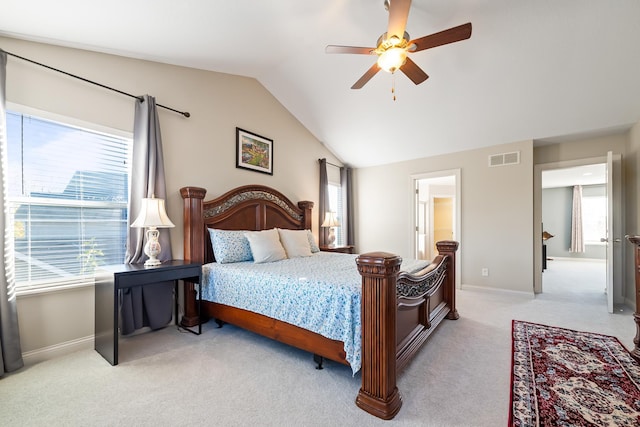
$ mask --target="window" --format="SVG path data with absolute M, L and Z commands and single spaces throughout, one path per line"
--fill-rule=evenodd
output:
M 336 213 L 337 221 L 341 224 L 343 224 L 343 210 L 342 189 L 340 181 L 340 169 L 331 165 L 329 165 L 327 172 L 328 178 L 329 206 L 329 210 Z M 335 232 L 336 236 L 335 245 L 340 246 L 345 244 L 346 240 L 344 233 L 344 227 L 336 227 Z
M 14 112 L 7 112 L 8 153 L 8 198 L 14 222 L 15 272 L 17 289 L 23 291 L 90 282 L 96 265 L 123 263 L 126 247 L 128 187 L 128 169 L 131 138 L 120 137 Z
M 585 244 L 602 244 L 600 239 L 606 237 L 607 211 L 607 200 L 606 196 L 585 196 L 583 193 L 582 204 L 583 235 Z

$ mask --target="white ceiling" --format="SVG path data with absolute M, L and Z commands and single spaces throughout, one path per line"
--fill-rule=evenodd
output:
M 105 3 L 82 0 L 3 0 L 0 15 L 0 35 L 8 36 L 253 77 L 262 83 L 301 123 L 343 161 L 357 167 L 375 165 L 524 140 L 563 138 L 568 135 L 626 129 L 640 118 L 640 2 L 635 0 L 596 1 L 574 0 L 413 0 L 406 29 L 413 39 L 468 22 L 474 26 L 471 39 L 412 54 L 411 58 L 431 77 L 417 87 L 399 72 L 394 76 L 380 71 L 362 90 L 350 90 L 351 85 L 374 63 L 374 57 L 363 55 L 328 55 L 323 51 L 328 44 L 374 47 L 378 37 L 386 30 L 388 16 L 381 0 L 111 0 Z M 397 101 L 391 100 L 394 78 Z M 170 106 L 172 100 L 158 100 Z

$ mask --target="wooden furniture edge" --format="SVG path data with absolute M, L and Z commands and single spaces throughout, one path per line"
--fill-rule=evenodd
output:
M 204 253 L 202 249 L 204 246 L 204 224 L 202 214 L 202 206 L 204 198 L 206 194 L 206 189 L 198 187 L 186 187 L 179 189 L 183 200 L 183 259 L 188 262 L 195 262 L 204 263 Z M 183 290 L 184 306 L 184 313 L 180 323 L 183 326 L 189 328 L 197 325 L 201 323 L 201 319 L 198 313 L 196 302 L 196 292 L 194 284 L 185 281 Z
M 628 241 L 634 245 L 635 253 L 634 261 L 635 259 L 635 267 L 635 311 L 633 315 L 634 321 L 636 325 L 636 333 L 633 341 L 634 343 L 634 349 L 630 352 L 632 357 L 637 361 L 640 362 L 640 236 L 633 236 L 627 235 L 626 237 Z
M 349 365 L 347 361 L 343 343 L 336 340 L 332 340 L 321 335 L 301 328 L 292 324 L 274 319 L 257 313 L 217 303 L 207 302 L 208 312 L 213 312 L 218 319 L 258 334 L 292 346 L 311 353 L 345 365 Z

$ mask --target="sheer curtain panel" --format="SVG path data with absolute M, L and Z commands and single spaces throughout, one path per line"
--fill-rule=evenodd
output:
M 571 241 L 570 252 L 579 253 L 585 252 L 585 248 L 583 232 L 582 203 L 582 186 L 577 185 L 573 187 L 572 219 L 571 220 Z
M 22 367 L 23 363 L 20 342 L 15 284 L 14 265 L 14 238 L 13 225 L 9 212 L 7 200 L 7 171 L 8 167 L 7 148 L 6 103 L 6 74 L 7 54 L 0 49 L 0 176 L 2 191 L 0 202 L 2 206 L 2 213 L 0 217 L 0 226 L 3 230 L 2 261 L 0 265 L 2 279 L 0 286 L 0 361 L 2 366 L 1 377 L 5 373 L 14 371 Z

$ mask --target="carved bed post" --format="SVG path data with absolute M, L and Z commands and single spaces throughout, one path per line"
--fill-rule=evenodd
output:
M 357 406 L 369 413 L 383 419 L 392 419 L 401 409 L 402 401 L 396 385 L 396 281 L 402 259 L 395 255 L 383 252 L 374 252 L 358 256 L 356 260 L 362 279 L 362 384 L 356 399 Z
M 457 320 L 459 317 L 456 306 L 455 278 L 456 262 L 456 254 L 459 244 L 457 241 L 440 241 L 436 243 L 439 254 L 443 256 L 448 256 L 446 278 L 447 282 L 445 288 L 444 297 L 450 306 L 450 311 L 446 317 L 448 319 Z
M 184 246 L 184 260 L 190 262 L 204 262 L 204 253 L 203 230 L 204 224 L 202 214 L 202 206 L 203 200 L 206 194 L 206 189 L 197 187 L 182 187 L 180 191 L 183 201 L 183 220 L 184 228 L 183 232 Z M 196 299 L 196 295 L 194 284 L 189 282 L 185 282 L 184 291 L 184 313 L 181 323 L 183 326 L 190 327 L 198 325 L 200 321 L 197 314 Z
M 311 230 L 312 226 L 312 211 L 314 203 L 310 201 L 299 201 L 298 206 L 303 212 L 303 224 L 305 229 Z
M 635 345 L 634 349 L 630 352 L 633 358 L 640 362 L 640 236 L 625 236 L 635 247 L 635 302 L 636 306 L 634 314 L 634 320 L 636 324 L 636 334 L 633 341 Z

